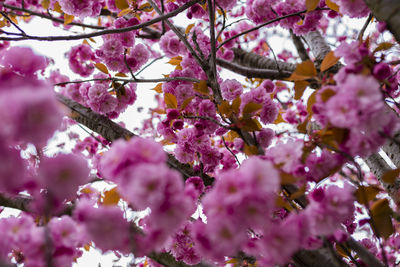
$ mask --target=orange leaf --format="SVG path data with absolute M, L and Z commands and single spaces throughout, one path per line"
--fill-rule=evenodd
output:
M 294 99 L 296 100 L 300 100 L 305 90 L 309 84 L 309 82 L 302 80 L 304 81 L 295 81 L 294 89 L 295 93 Z
M 389 205 L 389 201 L 386 199 L 378 199 L 371 207 L 371 215 L 373 223 L 375 229 L 374 230 L 378 236 L 383 237 L 386 239 L 394 232 L 391 216 L 393 212 Z
M 232 109 L 234 113 L 239 114 L 239 111 L 241 103 L 241 99 L 242 98 L 238 97 L 237 98 L 233 100 L 232 105 Z
M 315 67 L 313 62 L 311 60 L 307 60 L 297 65 L 295 70 L 292 74 L 292 75 L 287 79 L 296 81 L 297 80 L 304 80 L 317 76 L 317 71 Z
M 258 154 L 258 150 L 256 146 L 252 145 L 250 146 L 246 144 L 244 144 L 244 148 L 243 151 L 247 156 L 256 155 Z
M 209 93 L 208 84 L 207 86 L 207 82 L 206 80 L 202 80 L 198 83 L 195 83 L 193 86 L 193 88 L 195 91 L 205 95 L 208 95 Z
M 390 170 L 386 172 L 383 174 L 382 179 L 385 183 L 392 184 L 394 183 L 399 176 L 400 172 L 400 169 L 393 169 L 395 170 Z
M 64 25 L 67 25 L 71 23 L 72 21 L 73 23 L 74 17 L 73 15 L 72 15 L 64 14 Z
M 227 101 L 223 100 L 221 103 L 221 104 L 218 105 L 218 109 L 221 114 L 226 116 L 227 117 L 231 114 L 232 110 L 232 109 L 230 105 Z
M 110 206 L 115 205 L 117 205 L 120 199 L 120 196 L 118 192 L 117 191 L 117 187 L 115 187 L 110 190 L 105 192 L 104 195 L 102 203 L 104 205 Z
M 63 12 L 60 5 L 59 6 L 58 0 L 54 5 L 53 10 L 59 13 L 63 13 Z
M 174 95 L 170 93 L 165 93 L 164 96 L 164 101 L 168 108 L 175 109 L 179 106 L 177 104 L 177 100 L 175 96 L 176 95 Z
M 151 90 L 153 90 L 157 92 L 158 93 L 162 93 L 162 83 L 160 83 L 156 85 L 156 87 Z
M 276 124 L 287 122 L 283 119 L 281 112 L 280 111 L 276 119 L 273 123 Z
M 323 89 L 325 90 L 320 94 L 321 100 L 325 103 L 333 96 L 337 93 L 332 89 L 328 88 L 327 89 Z
M 97 69 L 106 74 L 110 73 L 109 72 L 107 68 L 104 64 L 100 63 L 96 63 L 95 66 Z
M 233 140 L 239 137 L 239 134 L 237 132 L 233 131 L 229 131 L 226 135 L 225 137 L 226 141 L 231 142 L 235 141 Z
M 141 7 L 140 5 L 138 9 L 145 12 L 149 12 L 153 10 L 153 8 L 150 3 L 144 3 L 146 4 L 142 4 Z
M 186 29 L 185 32 L 186 35 L 189 34 L 190 30 L 195 26 L 194 22 L 193 24 L 189 24 Z
M 337 12 L 339 12 L 339 6 L 335 3 L 330 0 L 325 0 L 325 4 L 331 9 Z
M 314 91 L 310 96 L 308 99 L 307 104 L 307 111 L 309 114 L 313 114 L 312 107 L 315 104 L 316 100 L 316 95 L 317 91 Z
M 319 1 L 320 0 L 306 0 L 306 6 L 307 12 L 313 11 L 314 10 L 318 7 Z
M 245 105 L 243 110 L 243 114 L 249 114 L 259 110 L 262 108 L 262 104 L 258 104 L 253 102 L 250 102 Z
M 334 55 L 334 51 L 331 51 L 326 55 L 321 64 L 321 68 L 320 68 L 322 72 L 325 71 L 336 64 L 339 60 L 339 57 L 337 57 Z
M 381 191 L 378 187 L 371 185 L 367 186 L 359 186 L 355 193 L 355 195 L 358 203 L 366 205 L 364 204 L 366 204 L 370 201 L 374 200 L 377 194 Z
M 118 17 L 122 17 L 130 13 L 131 11 L 132 13 L 132 9 L 131 8 L 128 8 L 124 9 L 118 13 Z
M 124 73 L 119 72 L 115 74 L 115 76 L 120 77 L 126 77 L 128 76 Z
M 297 65 L 295 72 L 298 74 L 303 76 L 314 77 L 317 75 L 317 71 L 314 64 L 311 60 L 307 60 Z
M 115 0 L 116 7 L 121 10 L 123 10 L 129 8 L 129 5 L 126 0 Z
M 181 105 L 181 110 L 185 109 L 190 103 L 193 99 L 195 97 L 190 97 L 186 99 L 185 99 Z
M 261 124 L 258 121 L 258 120 L 250 118 L 244 118 L 239 120 L 239 125 L 242 130 L 250 132 L 256 131 L 260 131 L 262 128 Z
M 292 184 L 298 181 L 298 179 L 292 175 L 288 173 L 282 172 L 280 173 L 281 183 L 283 185 Z
M 182 61 L 182 57 L 180 56 L 176 56 L 178 57 L 174 57 L 170 59 L 167 63 L 171 64 L 172 65 L 180 65 L 181 61 Z
M 389 42 L 382 42 L 384 43 L 380 43 L 374 50 L 373 53 L 380 51 L 388 50 L 393 47 L 394 44 Z
M 48 8 L 49 10 L 50 0 L 43 0 L 41 4 L 43 8 L 47 10 Z

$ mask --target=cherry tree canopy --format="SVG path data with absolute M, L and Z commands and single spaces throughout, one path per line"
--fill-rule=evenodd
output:
M 400 177 L 399 71 L 400 2 L 396 0 L 58 0 L 1 0 L 0 5 L 0 164 L 0 213 L 11 208 L 19 210 L 19 215 L 0 218 L 0 266 L 70 266 L 92 248 L 132 258 L 134 266 L 396 266 L 400 260 Z M 141 84 L 152 84 L 156 106 L 145 107 L 146 119 L 133 131 L 128 130 L 120 119 L 136 102 L 144 105 Z M 69 48 L 66 54 L 69 69 L 23 45 L 23 41 L 62 42 Z M 39 33 L 25 26 L 38 19 L 67 33 L 62 35 Z M 54 136 L 66 135 L 70 152 L 49 153 L 48 148 L 54 145 Z M 291 48 L 281 47 L 276 50 L 270 40 L 277 37 Z M 162 69 L 164 75 L 142 75 L 150 68 Z M 78 126 L 86 131 L 87 135 L 77 134 Z M 348 25 L 357 19 L 361 26 Z

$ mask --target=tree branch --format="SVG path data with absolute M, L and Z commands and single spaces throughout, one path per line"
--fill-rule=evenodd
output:
M 84 125 L 93 131 L 99 134 L 109 141 L 111 142 L 118 139 L 122 138 L 126 140 L 136 136 L 135 134 L 126 129 L 102 115 L 95 113 L 91 109 L 84 106 L 62 95 L 57 94 L 58 101 L 66 106 L 71 109 L 72 113 L 71 112 L 70 117 L 79 123 Z M 205 185 L 211 185 L 215 179 L 207 175 L 201 175 L 197 172 L 188 164 L 183 164 L 176 159 L 172 154 L 168 154 L 167 164 L 178 171 L 182 174 L 185 180 L 192 176 L 201 176 L 203 179 Z
M 176 261 L 176 259 L 169 253 L 165 252 L 163 253 L 152 253 L 148 255 L 148 257 L 155 261 L 164 266 L 173 267 L 213 267 L 215 266 L 207 263 L 205 263 L 201 262 L 201 263 L 194 265 L 188 265 L 180 261 Z
M 372 12 L 373 16 L 377 18 L 380 21 L 385 21 L 389 30 L 394 36 L 398 43 L 400 43 L 400 1 L 396 0 L 363 0 Z
M 322 61 L 325 57 L 331 50 L 325 39 L 322 36 L 319 31 L 312 31 L 308 33 L 304 36 L 304 37 L 314 56 L 316 60 L 315 59 L 318 68 L 321 63 L 322 63 Z
M 6 197 L 5 195 L 1 194 L 0 195 L 0 206 L 17 209 L 23 211 L 28 211 L 28 207 L 29 203 L 31 200 L 31 198 L 26 196 L 10 197 Z
M 217 58 L 216 61 L 218 65 L 234 72 L 240 74 L 249 78 L 253 78 L 274 79 L 282 79 L 286 78 L 290 76 L 292 72 L 286 71 L 279 71 L 275 69 L 256 69 L 239 65 L 219 58 Z
M 303 62 L 304 61 L 310 60 L 310 58 L 308 54 L 300 37 L 294 34 L 292 30 L 290 30 L 290 34 L 299 56 Z
M 281 70 L 291 72 L 295 71 L 296 65 L 282 61 L 277 61 L 251 52 L 247 52 L 241 49 L 237 48 L 233 48 L 234 56 L 235 56 L 233 62 L 244 66 L 253 68 L 258 69 L 262 69 Z
M 128 27 L 123 28 L 113 29 L 104 30 L 86 34 L 75 35 L 63 36 L 32 36 L 30 35 L 18 37 L 0 37 L 0 40 L 16 41 L 25 40 L 53 41 L 64 41 L 77 40 L 99 36 L 110 34 L 122 33 L 140 29 L 149 26 L 158 22 L 166 20 L 177 15 L 200 1 L 201 0 L 192 0 L 183 5 L 169 13 L 165 14 L 153 19 L 146 22 Z
M 23 8 L 21 8 L 3 3 L 2 6 L 6 8 L 11 10 L 20 11 L 32 15 L 46 19 L 54 21 L 60 23 L 64 24 L 64 20 L 37 12 Z M 80 23 L 74 22 L 72 22 L 67 25 L 70 25 L 79 26 L 94 29 L 99 29 L 101 30 L 106 28 L 102 26 L 91 25 Z
M 398 193 L 398 189 L 400 188 L 400 179 L 396 179 L 394 183 L 392 184 L 385 183 L 382 179 L 382 176 L 388 171 L 392 170 L 392 168 L 386 162 L 378 153 L 375 153 L 364 159 L 371 171 L 372 171 L 384 188 L 385 190 L 394 201 L 396 204 L 400 204 L 400 197 Z

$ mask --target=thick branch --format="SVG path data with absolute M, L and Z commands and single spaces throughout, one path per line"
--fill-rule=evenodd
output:
M 330 249 L 326 247 L 319 248 L 321 249 L 311 251 L 307 250 L 302 250 L 298 252 L 293 256 L 293 261 L 300 266 L 311 267 L 316 267 L 325 266 L 336 267 L 349 266 L 339 258 L 336 257 L 336 255 Z
M 276 79 L 282 79 L 286 78 L 290 76 L 292 72 L 283 70 L 281 71 L 276 70 L 276 67 L 272 69 L 258 69 L 247 67 L 230 62 L 219 58 L 217 58 L 216 61 L 218 65 L 234 72 L 250 78 Z
M 396 0 L 364 0 L 364 1 L 372 12 L 373 16 L 377 18 L 378 20 L 386 22 L 388 28 L 394 36 L 396 40 L 400 43 L 400 1 Z
M 300 37 L 294 34 L 292 30 L 290 30 L 290 34 L 299 56 L 303 62 L 304 61 L 310 60 L 309 56 Z
M 249 67 L 256 69 L 265 69 L 278 70 L 292 72 L 295 70 L 296 66 L 297 65 L 281 61 L 277 61 L 257 54 L 245 51 L 241 49 L 237 48 L 232 48 L 235 56 L 233 62 L 244 66 Z
M 398 132 L 393 138 L 388 140 L 382 148 L 383 150 L 388 156 L 397 168 L 400 168 L 400 132 Z
M 173 267 L 211 267 L 215 266 L 207 263 L 205 263 L 201 262 L 201 263 L 194 265 L 188 265 L 180 261 L 176 261 L 176 259 L 169 253 L 164 253 L 166 252 L 162 253 L 151 253 L 148 257 L 155 261 L 164 266 Z
M 400 188 L 400 180 L 398 179 L 392 184 L 385 183 L 382 179 L 383 174 L 392 169 L 386 162 L 378 153 L 375 153 L 368 157 L 369 158 L 364 159 L 370 169 L 374 174 L 382 185 L 391 198 L 398 204 L 400 203 L 400 198 L 398 192 L 398 188 Z
M 362 245 L 358 242 L 352 238 L 350 237 L 346 243 L 352 250 L 354 250 L 367 266 L 372 267 L 384 267 L 386 266 L 373 255 Z
M 312 31 L 304 35 L 304 37 L 314 56 L 316 60 L 317 66 L 319 66 L 324 58 L 325 58 L 326 54 L 330 52 L 331 50 L 325 39 L 322 36 L 319 31 Z
M 80 123 L 84 125 L 93 131 L 99 134 L 109 141 L 113 141 L 121 138 L 128 139 L 136 136 L 136 135 L 104 116 L 94 112 L 90 109 L 62 95 L 58 94 L 57 97 L 60 102 L 71 109 L 71 118 Z M 201 176 L 203 179 L 205 185 L 211 185 L 215 179 L 205 174 L 201 175 L 195 171 L 193 169 L 189 164 L 183 164 L 178 161 L 173 155 L 168 154 L 168 159 L 167 164 L 181 173 L 185 179 L 186 179 L 192 176 Z
M 0 195 L 0 206 L 17 209 L 23 211 L 28 211 L 28 208 L 29 202 L 32 200 L 28 197 L 23 196 L 15 197 L 7 197 L 1 194 Z

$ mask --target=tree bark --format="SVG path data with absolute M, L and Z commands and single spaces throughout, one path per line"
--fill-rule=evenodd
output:
M 400 1 L 396 0 L 364 0 L 364 1 L 371 11 L 374 17 L 381 21 L 386 22 L 388 29 L 393 35 L 399 44 L 400 42 Z
M 375 153 L 364 159 L 367 164 L 376 177 L 382 185 L 385 190 L 393 200 L 396 204 L 400 204 L 400 197 L 398 191 L 400 187 L 400 179 L 396 179 L 394 183 L 392 184 L 385 183 L 382 179 L 382 176 L 388 171 L 392 170 L 392 169 L 384 159 L 377 153 Z
M 254 53 L 248 52 L 238 48 L 232 48 L 235 56 L 233 62 L 246 67 L 257 69 L 269 69 L 273 70 L 293 72 L 295 69 L 297 65 L 289 63 L 282 61 L 277 61 Z

